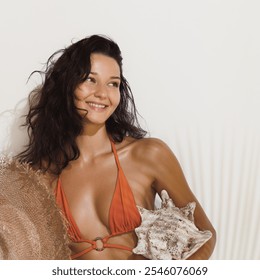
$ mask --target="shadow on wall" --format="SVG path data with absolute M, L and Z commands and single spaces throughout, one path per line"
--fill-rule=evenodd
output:
M 7 156 L 12 157 L 16 155 L 24 149 L 28 141 L 27 128 L 22 125 L 25 123 L 25 115 L 27 114 L 29 106 L 27 97 L 16 105 L 14 109 L 5 111 L 0 114 L 0 127 L 1 131 L 0 138 L 0 154 Z
M 187 179 L 193 191 L 196 195 L 210 219 L 217 233 L 217 241 L 215 249 L 211 259 L 224 260 L 260 260 L 260 241 L 259 237 L 260 227 L 260 174 L 259 170 L 260 164 L 260 128 L 257 121 L 259 118 L 247 118 L 242 115 L 230 121 L 227 117 L 224 122 L 220 122 L 218 117 L 216 123 L 206 121 L 197 124 L 192 120 L 189 126 L 177 128 L 175 132 L 173 145 L 180 161 Z

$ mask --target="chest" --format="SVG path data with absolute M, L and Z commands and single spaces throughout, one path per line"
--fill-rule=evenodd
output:
M 145 175 L 137 175 L 138 170 L 135 169 L 135 163 L 123 162 L 123 169 L 116 164 L 114 158 L 111 156 L 104 158 L 102 160 L 81 166 L 76 163 L 65 170 L 64 171 L 61 176 L 62 187 L 67 199 L 71 213 L 82 232 L 86 232 L 88 231 L 91 236 L 91 228 L 93 228 L 93 236 L 97 232 L 105 232 L 109 227 L 109 214 L 112 201 L 115 197 L 115 193 L 121 195 L 121 190 L 118 191 L 119 188 L 129 188 L 134 198 L 134 204 L 148 208 L 152 208 L 153 199 L 153 195 L 147 191 L 145 186 L 150 184 L 145 178 Z M 89 222 L 95 225 L 89 229 Z
M 77 166 L 77 164 L 70 166 L 70 168 L 64 171 L 61 176 L 62 183 L 62 187 L 66 196 L 72 215 L 79 220 L 92 218 L 101 220 L 106 223 L 108 213 L 117 182 L 118 174 L 118 169 L 115 163 L 110 160 L 103 159 L 103 161 L 95 163 L 86 164 L 83 166 Z

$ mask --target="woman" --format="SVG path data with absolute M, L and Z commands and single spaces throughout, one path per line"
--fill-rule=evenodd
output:
M 30 108 L 27 118 L 27 122 L 30 139 L 27 149 L 18 156 L 21 161 L 29 162 L 35 168 L 45 170 L 51 177 L 57 203 L 62 209 L 69 224 L 68 232 L 71 240 L 72 259 L 146 259 L 140 255 L 133 254 L 132 249 L 137 245 L 137 238 L 134 229 L 140 226 L 141 218 L 136 205 L 149 209 L 154 209 L 154 202 L 156 193 L 160 194 L 162 190 L 166 190 L 177 206 L 182 207 L 192 201 L 196 201 L 195 219 L 197 227 L 202 230 L 210 230 L 214 236 L 191 257 L 195 259 L 208 259 L 213 252 L 215 241 L 215 231 L 188 185 L 178 162 L 171 150 L 160 139 L 144 138 L 146 133 L 138 124 L 135 105 L 130 88 L 123 74 L 121 52 L 116 43 L 106 37 L 94 35 L 80 41 L 61 51 L 62 55 L 55 61 L 56 52 L 48 61 L 43 86 L 35 91 L 30 100 Z

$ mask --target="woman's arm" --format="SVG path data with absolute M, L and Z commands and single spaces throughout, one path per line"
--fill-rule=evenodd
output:
M 156 139 L 147 139 L 145 157 L 148 164 L 152 167 L 152 171 L 154 175 L 154 182 L 153 187 L 159 195 L 164 188 L 166 190 L 176 206 L 180 208 L 186 206 L 190 202 L 196 201 L 196 206 L 194 214 L 194 221 L 199 230 L 210 230 L 213 236 L 196 252 L 188 259 L 209 259 L 214 249 L 216 240 L 216 232 L 201 206 L 189 187 L 179 163 L 175 156 L 168 146 L 163 141 Z

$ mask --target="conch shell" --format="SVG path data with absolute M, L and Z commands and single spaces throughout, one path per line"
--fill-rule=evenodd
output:
M 140 226 L 135 229 L 138 239 L 137 246 L 133 249 L 133 253 L 142 255 L 149 259 L 156 260 L 166 260 L 173 259 L 180 260 L 189 258 L 193 254 L 212 237 L 212 233 L 209 230 L 201 231 L 194 225 L 194 216 L 193 216 L 196 204 L 195 202 L 188 203 L 185 207 L 181 208 L 176 207 L 165 189 L 161 193 L 162 203 L 161 208 L 154 210 L 148 210 L 139 206 L 137 206 L 142 218 L 142 222 Z

